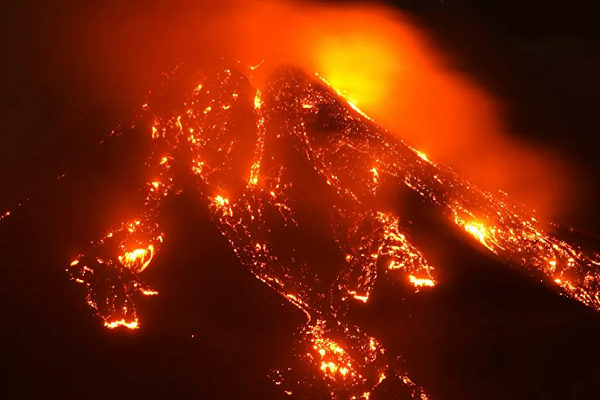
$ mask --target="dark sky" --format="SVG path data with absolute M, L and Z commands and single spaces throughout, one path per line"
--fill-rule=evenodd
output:
M 430 28 L 440 45 L 459 60 L 458 64 L 470 76 L 476 79 L 507 106 L 506 118 L 510 131 L 517 137 L 555 149 L 567 159 L 570 164 L 578 166 L 583 188 L 582 198 L 588 198 L 577 209 L 573 209 L 563 218 L 576 226 L 598 232 L 599 217 L 594 205 L 598 202 L 597 178 L 600 171 L 596 154 L 596 134 L 600 118 L 594 109 L 600 98 L 600 30 L 594 19 L 593 4 L 589 1 L 560 2 L 480 1 L 466 1 L 436 2 L 408 2 L 423 23 Z

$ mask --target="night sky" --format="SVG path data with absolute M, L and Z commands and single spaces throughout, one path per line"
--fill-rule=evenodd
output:
M 179 221 L 184 212 L 185 223 L 170 226 L 177 247 L 167 248 L 151 274 L 162 281 L 161 296 L 140 309 L 148 319 L 140 332 L 107 332 L 84 305 L 80 290 L 69 282 L 64 269 L 83 238 L 94 237 L 114 209 L 128 201 L 129 185 L 139 171 L 139 157 L 112 157 L 116 154 L 136 154 L 134 137 L 99 150 L 94 146 L 135 108 L 159 79 L 161 71 L 170 69 L 190 51 L 185 45 L 173 46 L 168 39 L 146 42 L 140 31 L 164 32 L 161 27 L 146 26 L 135 18 L 137 8 L 153 8 L 159 12 L 190 6 L 190 2 L 108 2 L 98 9 L 106 25 L 131 26 L 131 37 L 108 36 L 101 47 L 92 39 L 95 26 L 86 24 L 86 16 L 95 13 L 95 4 L 70 1 L 46 2 L 17 2 L 1 6 L 3 99 L 1 125 L 4 144 L 0 149 L 0 212 L 31 195 L 31 205 L 0 223 L 0 262 L 4 284 L 0 292 L 4 362 L 0 375 L 7 398 L 208 398 L 288 398 L 267 379 L 269 369 L 284 362 L 294 330 L 303 319 L 243 269 L 230 272 L 237 261 L 215 227 L 206 224 L 207 214 L 193 206 L 193 196 L 185 194 L 173 201 L 172 221 Z M 405 356 L 411 374 L 437 399 L 600 398 L 596 374 L 600 365 L 600 319 L 593 311 L 496 262 L 449 232 L 415 200 L 404 207 L 414 207 L 416 242 L 422 246 L 439 245 L 439 262 L 445 266 L 445 286 L 423 296 L 401 299 L 389 288 L 381 289 L 371 308 L 353 311 L 370 332 Z M 432 36 L 438 46 L 453 57 L 455 68 L 470 76 L 506 105 L 506 121 L 519 138 L 557 151 L 580 171 L 581 198 L 576 209 L 565 210 L 561 222 L 600 235 L 598 176 L 600 172 L 595 135 L 600 122 L 600 37 L 591 2 L 573 1 L 567 3 L 503 1 L 388 1 L 413 16 Z M 73 180 L 55 180 L 65 170 L 73 172 Z M 378 398 L 396 398 L 382 392 Z

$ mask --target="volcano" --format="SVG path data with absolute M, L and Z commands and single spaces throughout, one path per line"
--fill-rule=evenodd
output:
M 454 391 L 441 376 L 446 374 L 467 382 L 463 375 L 420 364 L 419 353 L 432 353 L 432 336 L 421 331 L 437 332 L 425 315 L 447 299 L 457 275 L 484 288 L 486 280 L 507 283 L 507 292 L 497 291 L 493 301 L 508 314 L 524 307 L 517 302 L 530 289 L 566 314 L 573 310 L 598 324 L 590 310 L 600 310 L 600 259 L 594 239 L 543 220 L 503 193 L 492 194 L 414 149 L 373 120 L 320 77 L 288 66 L 276 70 L 259 90 L 252 82 L 254 70 L 234 60 L 222 60 L 196 68 L 182 66 L 169 75 L 161 90 L 151 93 L 131 124 L 113 131 L 102 146 L 123 146 L 135 149 L 121 165 L 145 165 L 131 181 L 141 188 L 109 220 L 100 237 L 83 247 L 67 268 L 71 280 L 84 290 L 77 292 L 105 327 L 117 331 L 154 329 L 163 323 L 177 326 L 194 312 L 194 298 L 186 310 L 163 311 L 172 317 L 152 318 L 153 307 L 160 307 L 170 268 L 177 271 L 177 260 L 197 270 L 228 269 L 220 274 L 244 275 L 248 298 L 264 297 L 265 316 L 270 325 L 281 319 L 287 333 L 276 334 L 283 343 L 273 347 L 258 339 L 274 364 L 264 367 L 279 396 L 304 399 L 449 398 L 480 397 L 484 386 L 487 398 L 526 398 L 537 392 L 534 386 L 510 389 L 485 381 L 470 390 Z M 468 314 L 470 300 L 455 306 L 453 317 Z M 183 235 L 180 226 L 187 219 L 202 226 Z M 243 311 L 234 319 L 241 332 L 247 329 Z M 202 292 L 213 283 L 208 280 L 186 290 Z M 409 339 L 402 332 L 414 325 L 422 332 Z M 463 264 L 483 265 L 481 272 L 465 271 Z M 203 256 L 194 257 L 195 247 L 204 247 Z M 227 291 L 230 298 L 238 296 L 239 287 Z M 423 347 L 406 348 L 410 340 Z M 548 286 L 570 300 L 553 295 Z M 507 320 L 527 319 L 529 314 Z M 202 301 L 225 301 L 202 297 Z M 198 324 L 196 330 L 211 329 Z

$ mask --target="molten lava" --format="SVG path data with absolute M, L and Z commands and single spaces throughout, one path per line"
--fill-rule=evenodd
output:
M 281 69 L 271 76 L 263 90 L 257 90 L 244 75 L 233 68 L 235 63 L 208 67 L 187 77 L 195 82 L 177 103 L 155 110 L 152 106 L 161 95 L 157 93 L 142 107 L 141 122 L 147 122 L 151 151 L 147 163 L 150 175 L 142 213 L 115 227 L 75 259 L 68 268 L 73 280 L 87 288 L 87 302 L 110 328 L 124 327 L 137 330 L 141 323 L 135 307 L 140 295 L 157 295 L 141 277 L 161 248 L 166 236 L 158 224 L 158 216 L 164 209 L 166 197 L 176 192 L 174 182 L 192 178 L 201 194 L 198 205 L 209 208 L 213 222 L 230 244 L 241 264 L 254 276 L 304 313 L 307 318 L 295 350 L 303 368 L 276 370 L 272 379 L 287 393 L 309 398 L 313 387 L 324 389 L 334 398 L 368 399 L 376 387 L 393 374 L 409 389 L 414 399 L 428 399 L 424 391 L 410 380 L 382 345 L 353 324 L 347 312 L 349 302 L 367 303 L 377 283 L 388 278 L 399 281 L 416 291 L 436 287 L 434 268 L 406 235 L 406 222 L 383 206 L 378 194 L 384 180 L 400 182 L 440 208 L 445 217 L 502 260 L 548 277 L 562 292 L 600 311 L 600 256 L 557 238 L 550 225 L 538 222 L 534 214 L 503 196 L 482 191 L 441 163 L 435 163 L 382 128 L 323 80 L 292 69 Z M 296 152 L 325 186 L 324 201 L 331 203 L 331 229 L 345 261 L 332 285 L 327 285 L 302 253 L 281 248 L 282 237 L 296 237 L 302 225 L 287 151 Z M 187 166 L 188 176 L 180 176 L 171 165 L 174 160 Z

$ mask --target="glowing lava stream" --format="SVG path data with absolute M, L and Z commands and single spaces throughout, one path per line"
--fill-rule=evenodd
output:
M 396 361 L 379 342 L 352 324 L 346 312 L 351 302 L 367 303 L 378 279 L 399 279 L 416 291 L 436 286 L 432 267 L 405 234 L 406 228 L 399 217 L 378 207 L 377 193 L 383 178 L 395 178 L 445 210 L 450 220 L 499 257 L 545 274 L 568 295 L 599 310 L 600 304 L 598 293 L 600 257 L 560 240 L 539 226 L 534 216 L 505 198 L 481 191 L 443 165 L 434 163 L 378 126 L 351 102 L 344 100 L 322 79 L 318 80 L 291 69 L 281 69 L 271 77 L 263 91 L 256 90 L 243 75 L 231 68 L 214 66 L 191 76 L 198 81 L 175 105 L 163 105 L 157 110 L 148 105 L 159 103 L 152 98 L 144 105 L 142 119 L 151 123 L 148 135 L 152 142 L 144 206 L 137 217 L 120 224 L 73 261 L 68 269 L 73 280 L 87 288 L 87 302 L 110 328 L 138 328 L 140 323 L 135 304 L 140 295 L 157 295 L 140 277 L 160 251 L 165 237 L 157 222 L 167 196 L 175 192 L 175 182 L 186 177 L 175 176 L 171 167 L 174 160 L 186 165 L 200 192 L 199 202 L 210 210 L 212 220 L 231 246 L 241 264 L 260 280 L 306 314 L 307 321 L 295 349 L 302 366 L 274 371 L 273 381 L 289 394 L 300 393 L 308 399 L 316 388 L 327 391 L 332 398 L 368 399 L 375 387 L 385 383 L 386 376 L 400 379 L 416 399 L 427 399 L 425 392 L 408 378 Z M 283 251 L 280 241 L 298 236 L 302 220 L 295 214 L 294 177 L 284 152 L 279 149 L 288 147 L 301 152 L 306 162 L 331 191 L 331 226 L 336 241 L 346 260 L 332 287 L 327 287 L 298 251 Z M 323 118 L 334 123 L 324 136 Z M 277 236 L 270 228 L 274 223 L 279 226 Z M 243 124 L 233 122 L 250 118 Z
M 330 137 L 328 148 L 311 144 L 318 132 L 304 134 L 309 153 L 323 165 L 336 166 L 340 163 L 345 163 L 341 170 L 353 171 L 341 187 L 349 187 L 352 183 L 351 176 L 364 175 L 366 170 L 377 170 L 377 177 L 386 174 L 399 178 L 410 188 L 435 204 L 444 208 L 452 221 L 497 256 L 513 264 L 522 265 L 534 274 L 543 273 L 549 278 L 547 282 L 558 285 L 565 294 L 595 309 L 600 311 L 600 254 L 559 238 L 551 232 L 552 226 L 540 223 L 534 214 L 519 204 L 510 201 L 504 193 L 496 195 L 483 191 L 442 164 L 430 161 L 427 156 L 402 142 L 381 127 L 373 126 L 371 119 L 361 120 L 362 112 L 356 109 L 360 116 L 347 109 L 332 111 L 338 114 L 338 120 L 346 122 Z M 325 94 L 311 86 L 300 95 L 300 102 L 314 104 L 329 104 L 338 92 L 332 89 Z M 319 106 L 306 110 L 305 117 L 295 126 L 300 130 L 312 123 L 311 119 L 319 110 Z M 348 160 L 355 164 L 361 159 L 363 171 L 354 171 L 357 167 L 349 164 Z

